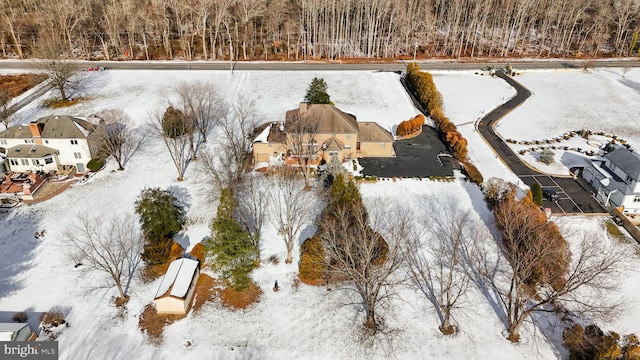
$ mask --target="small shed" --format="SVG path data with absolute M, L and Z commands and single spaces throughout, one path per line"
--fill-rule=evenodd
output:
M 27 341 L 32 333 L 31 329 L 27 323 L 0 323 L 0 341 Z
M 154 300 L 158 314 L 171 314 L 182 315 L 186 314 L 190 307 L 195 290 L 195 286 L 200 273 L 199 266 L 199 261 L 185 258 L 181 258 L 171 262 L 165 275 L 159 287 Z

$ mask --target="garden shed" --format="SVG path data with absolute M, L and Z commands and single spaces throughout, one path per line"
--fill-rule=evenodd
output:
M 157 292 L 154 300 L 158 314 L 170 314 L 183 315 L 187 313 L 190 307 L 195 290 L 195 286 L 200 273 L 199 268 L 199 261 L 185 258 L 181 258 L 171 262 L 166 273 L 163 278 Z

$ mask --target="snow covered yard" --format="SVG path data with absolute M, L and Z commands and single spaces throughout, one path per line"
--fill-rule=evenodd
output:
M 159 280 L 147 285 L 136 279 L 131 289 L 127 315 L 119 318 L 111 299 L 113 292 L 86 292 L 87 288 L 105 281 L 101 273 L 86 278 L 63 256 L 59 241 L 65 229 L 74 227 L 74 214 L 85 212 L 107 216 L 117 212 L 132 213 L 137 196 L 144 187 L 168 188 L 178 195 L 192 224 L 186 232 L 178 236 L 182 245 L 188 249 L 208 234 L 208 226 L 217 206 L 204 197 L 196 161 L 188 166 L 184 182 L 175 181 L 177 174 L 162 143 L 154 139 L 127 164 L 125 172 L 116 172 L 113 162 L 86 183 L 74 186 L 49 201 L 0 214 L 3 224 L 0 236 L 0 311 L 48 310 L 56 306 L 65 312 L 71 325 L 59 338 L 61 359 L 233 359 L 242 358 L 275 359 L 464 358 L 529 359 L 566 357 L 552 326 L 542 321 L 537 326 L 527 325 L 520 344 L 511 344 L 504 336 L 504 324 L 481 290 L 475 287 L 469 294 L 468 308 L 458 320 L 461 332 L 450 338 L 439 334 L 437 318 L 425 297 L 409 287 L 400 288 L 393 310 L 384 314 L 386 325 L 399 331 L 393 348 L 361 349 L 357 343 L 361 319 L 352 306 L 341 306 L 350 300 L 345 292 L 301 285 L 295 288 L 299 255 L 295 248 L 293 265 L 284 264 L 285 246 L 270 223 L 264 230 L 261 247 L 262 266 L 253 272 L 253 279 L 264 291 L 260 302 L 243 311 L 231 311 L 214 302 L 165 328 L 165 339 L 161 346 L 153 346 L 138 329 L 138 316 L 155 295 Z M 142 127 L 148 112 L 159 104 L 171 86 L 181 80 L 211 80 L 229 101 L 241 94 L 254 100 L 263 121 L 282 120 L 285 111 L 297 107 L 312 77 L 323 77 L 329 85 L 329 93 L 336 106 L 363 121 L 374 120 L 389 129 L 417 113 L 399 83 L 397 74 L 366 72 L 245 72 L 131 71 L 109 71 L 87 74 L 91 79 L 82 90 L 87 101 L 55 113 L 85 117 L 106 108 L 122 108 Z M 516 181 L 474 131 L 474 121 L 513 95 L 514 91 L 502 80 L 466 72 L 434 73 L 434 80 L 444 98 L 445 111 L 469 142 L 469 155 L 486 178 L 494 176 Z M 477 187 L 460 179 L 450 183 L 413 180 L 387 180 L 362 184 L 360 188 L 366 202 L 382 196 L 390 203 L 409 205 L 417 212 L 425 212 L 421 201 L 452 201 L 462 208 L 472 210 L 472 216 L 487 231 L 486 242 L 493 243 L 492 218 Z M 549 109 L 547 102 L 539 102 L 533 107 L 524 105 L 506 118 L 499 130 L 504 137 L 528 139 L 535 135 L 556 136 L 556 132 L 591 127 L 591 122 L 611 109 L 606 101 L 601 109 L 594 98 L 587 98 L 595 115 L 580 124 L 578 116 L 565 128 L 560 120 L 551 121 L 556 128 L 548 128 L 533 115 Z M 528 73 L 518 78 L 536 94 L 529 102 L 555 89 L 550 86 L 538 91 L 554 73 Z M 615 83 L 615 76 L 603 70 L 589 74 L 561 73 L 577 88 L 591 86 L 594 78 Z M 622 319 L 602 329 L 640 333 L 639 309 L 631 308 Z M 15 122 L 22 123 L 52 113 L 35 102 L 18 113 Z M 600 219 L 567 217 L 557 220 L 577 226 L 585 224 L 605 238 Z M 636 299 L 640 270 L 625 278 L 625 294 Z M 625 127 L 629 120 L 621 117 L 618 123 L 607 123 L 606 132 Z M 640 145 L 639 135 L 628 130 L 627 139 Z M 265 260 L 277 253 L 282 261 L 276 266 Z M 41 228 L 47 231 L 45 238 L 34 239 L 33 233 Z M 525 122 L 510 119 L 526 109 Z M 558 110 L 573 101 L 570 97 L 564 101 L 556 100 Z M 276 279 L 282 289 L 275 294 L 271 289 Z M 640 78 L 640 72 L 632 71 L 625 78 Z M 555 338 L 547 340 L 543 334 L 555 334 Z M 183 345 L 188 339 L 194 343 L 189 348 Z

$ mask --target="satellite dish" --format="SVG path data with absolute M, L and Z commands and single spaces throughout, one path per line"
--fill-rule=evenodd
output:
M 609 186 L 610 182 L 610 179 L 608 178 L 604 178 L 600 180 L 601 185 L 606 187 Z

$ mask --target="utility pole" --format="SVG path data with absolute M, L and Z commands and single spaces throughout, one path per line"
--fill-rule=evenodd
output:
M 304 42 L 303 49 L 303 61 L 306 62 L 307 56 L 307 46 L 306 35 L 306 31 L 303 31 L 303 44 Z
M 232 40 L 230 36 L 230 69 L 232 75 L 233 73 L 234 68 L 233 61 L 233 49 Z

